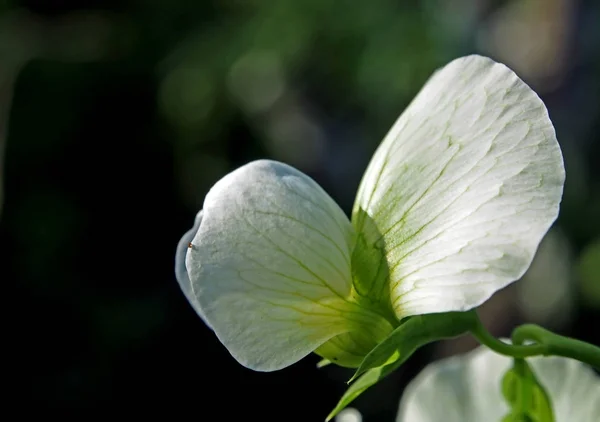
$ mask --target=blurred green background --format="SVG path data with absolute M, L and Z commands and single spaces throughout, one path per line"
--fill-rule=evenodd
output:
M 600 59 L 600 2 L 593 0 L 425 0 L 421 1 L 261 0 L 0 0 L 0 105 L 1 257 L 0 279 L 8 288 L 3 298 L 8 311 L 6 345 L 15 355 L 8 360 L 10 401 L 23 415 L 32 411 L 85 417 L 102 412 L 143 416 L 160 413 L 178 419 L 190 415 L 195 420 L 322 421 L 346 388 L 349 372 L 338 368 L 315 369 L 316 355 L 278 373 L 255 373 L 238 365 L 191 309 L 178 287 L 173 270 L 176 242 L 191 225 L 208 189 L 227 172 L 253 159 L 269 158 L 287 162 L 312 176 L 349 212 L 361 176 L 377 144 L 433 71 L 455 58 L 476 51 L 511 66 L 546 102 L 564 154 L 568 174 L 560 217 L 540 247 L 534 263 L 522 280 L 497 293 L 481 310 L 492 333 L 506 336 L 515 325 L 526 320 L 599 345 L 600 335 Z M 354 402 L 366 421 L 393 421 L 403 387 L 428 361 L 470 349 L 476 344 L 468 337 L 423 348 L 403 368 Z

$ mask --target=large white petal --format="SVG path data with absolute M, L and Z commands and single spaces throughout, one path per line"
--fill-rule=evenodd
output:
M 376 152 L 362 180 L 353 211 L 352 221 L 356 229 L 372 242 L 372 247 L 384 250 L 389 273 L 391 302 L 398 317 L 435 312 L 468 310 L 481 304 L 495 292 L 522 276 L 530 264 L 540 241 L 557 217 L 565 178 L 562 156 L 547 110 L 537 95 L 507 67 L 484 57 L 474 55 L 455 60 L 436 72 L 397 121 Z M 375 224 L 367 224 L 362 216 L 367 215 Z
M 176 278 L 185 296 L 195 310 L 205 323 L 207 322 L 194 295 L 193 294 L 190 280 L 187 271 L 185 261 L 190 242 L 192 241 L 200 226 L 202 219 L 203 212 L 201 209 L 196 215 L 193 227 L 184 234 L 177 245 L 175 260 L 175 272 Z
M 397 422 L 467 422 L 500 421 L 510 410 L 501 393 L 501 379 L 512 364 L 512 359 L 497 354 L 482 345 L 470 353 L 441 360 L 426 367 L 406 388 L 401 399 Z M 575 360 L 557 357 L 537 357 L 527 359 L 539 381 L 544 387 L 551 399 L 556 422 L 596 422 L 600 413 L 600 379 L 591 368 Z
M 271 371 L 293 364 L 333 337 L 382 319 L 353 303 L 351 297 L 352 284 L 350 258 L 354 240 L 354 231 L 347 217 L 334 201 L 309 177 L 289 166 L 273 161 L 261 160 L 247 164 L 224 177 L 209 192 L 204 203 L 201 224 L 187 252 L 186 264 L 194 298 L 201 312 L 220 340 L 240 363 L 254 370 Z

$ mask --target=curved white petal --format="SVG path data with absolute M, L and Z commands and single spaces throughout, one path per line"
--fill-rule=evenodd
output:
M 201 224 L 187 253 L 186 264 L 195 300 L 200 310 L 220 340 L 240 363 L 254 370 L 269 371 L 280 369 L 296 362 L 333 337 L 352 330 L 355 324 L 361 324 L 372 318 L 371 314 L 350 301 L 352 283 L 350 261 L 354 232 L 349 220 L 335 202 L 309 177 L 287 165 L 269 160 L 261 160 L 247 164 L 224 177 L 210 191 L 205 199 Z
M 481 304 L 498 290 L 522 276 L 530 264 L 542 238 L 557 217 L 565 176 L 561 152 L 545 106 L 536 94 L 508 68 L 487 58 L 474 55 L 455 60 L 436 72 L 397 121 L 376 152 L 363 178 L 354 207 L 352 220 L 358 232 L 373 240 L 373 248 L 384 248 L 389 271 L 391 301 L 398 318 L 416 314 L 468 310 Z M 360 215 L 369 215 L 375 223 L 375 230 Z
M 191 283 L 187 271 L 185 261 L 190 242 L 192 241 L 199 228 L 202 218 L 203 212 L 201 209 L 196 215 L 193 227 L 184 234 L 177 245 L 175 260 L 175 270 L 176 278 L 185 296 L 199 316 L 201 317 L 204 322 L 208 324 L 192 291 Z
M 406 388 L 401 399 L 397 422 L 467 422 L 500 421 L 510 410 L 501 393 L 501 379 L 512 364 L 512 359 L 497 354 L 485 347 L 481 346 L 470 353 L 441 360 L 426 367 Z M 527 359 L 539 381 L 543 386 L 551 399 L 556 422 L 595 422 L 600 414 L 600 379 L 591 368 L 575 360 L 556 357 L 537 357 Z

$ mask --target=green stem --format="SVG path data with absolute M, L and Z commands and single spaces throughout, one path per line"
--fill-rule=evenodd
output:
M 519 359 L 535 356 L 559 356 L 574 359 L 600 369 L 600 347 L 572 338 L 559 335 L 549 331 L 535 324 L 524 324 L 514 329 L 512 335 L 512 344 L 505 343 L 492 336 L 487 330 L 476 313 L 472 312 L 470 316 L 472 317 L 470 332 L 479 342 L 497 353 Z M 526 341 L 532 341 L 536 344 L 523 345 Z
M 600 347 L 572 338 L 558 335 L 534 324 L 525 324 L 516 328 L 512 334 L 512 341 L 516 344 L 521 344 L 528 340 L 532 340 L 547 348 L 545 355 L 561 356 L 578 360 L 594 367 L 600 370 Z
M 523 358 L 547 354 L 547 347 L 543 344 L 528 345 L 524 346 L 519 344 L 515 345 L 505 343 L 499 340 L 490 334 L 482 323 L 478 316 L 474 314 L 475 316 L 472 327 L 470 331 L 473 336 L 482 344 L 494 351 L 500 354 L 516 358 Z

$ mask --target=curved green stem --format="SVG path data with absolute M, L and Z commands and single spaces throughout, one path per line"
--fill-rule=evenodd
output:
M 534 324 L 525 324 L 516 328 L 512 334 L 512 341 L 516 344 L 521 344 L 528 340 L 532 340 L 541 345 L 545 346 L 547 349 L 546 355 L 560 356 L 574 359 L 600 369 L 600 347 L 572 338 L 558 335 Z
M 524 324 L 514 329 L 512 335 L 512 344 L 504 343 L 490 334 L 482 323 L 477 314 L 473 312 L 470 316 L 471 320 L 470 332 L 479 342 L 497 353 L 519 359 L 536 356 L 559 356 L 574 359 L 600 369 L 600 347 L 572 338 L 559 335 L 534 324 Z M 533 341 L 535 344 L 522 345 L 527 341 Z
M 519 344 L 515 345 L 505 343 L 499 340 L 490 334 L 482 323 L 478 316 L 475 316 L 472 327 L 470 331 L 473 336 L 482 344 L 494 351 L 500 354 L 516 358 L 523 358 L 547 354 L 547 347 L 543 344 L 528 345 L 524 346 Z

